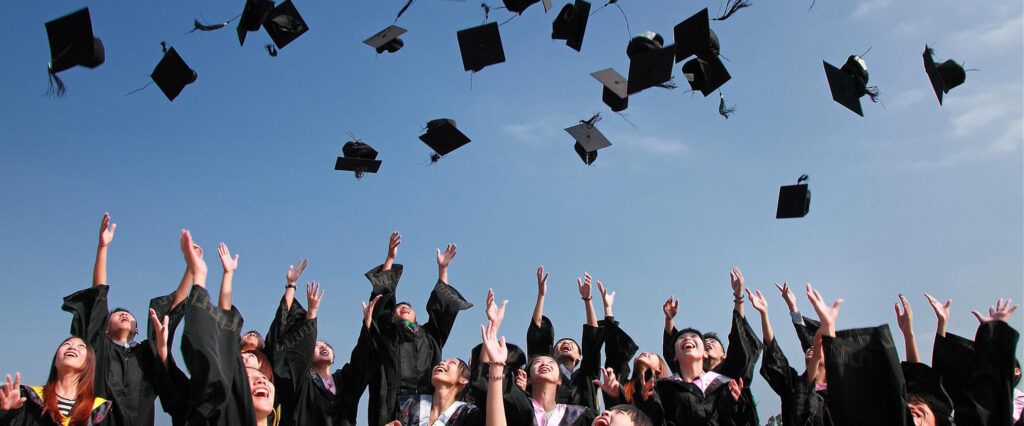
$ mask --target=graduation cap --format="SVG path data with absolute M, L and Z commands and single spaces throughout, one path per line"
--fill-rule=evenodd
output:
M 240 45 L 244 45 L 247 32 L 258 31 L 261 27 L 266 19 L 274 8 L 274 2 L 271 0 L 247 0 L 241 15 L 238 24 L 236 28 Z
M 367 144 L 358 140 L 346 142 L 342 147 L 343 157 L 337 157 L 335 166 L 335 170 L 340 170 L 353 171 L 357 179 L 360 179 L 364 173 L 377 173 L 382 162 L 376 159 L 378 152 Z
M 431 157 L 431 161 L 435 162 L 441 157 L 470 142 L 469 138 L 456 128 L 454 120 L 445 118 L 428 121 L 426 132 L 418 138 L 435 151 L 436 154 Z
M 591 165 L 596 159 L 598 150 L 611 146 L 611 144 L 605 136 L 595 127 L 595 123 L 600 120 L 600 115 L 596 114 L 588 120 L 581 120 L 579 124 L 565 129 L 576 141 L 574 148 L 577 153 L 586 165 Z
M 404 46 L 404 42 L 398 37 L 408 31 L 406 29 L 393 25 L 391 25 L 363 42 L 363 43 L 375 48 L 377 53 L 380 54 L 386 51 L 392 53 L 396 52 Z
M 794 218 L 803 217 L 808 213 L 811 194 L 806 183 L 802 183 L 809 179 L 807 175 L 802 175 L 798 180 L 798 184 L 780 187 L 776 218 Z
M 674 52 L 674 45 L 662 48 L 659 46 L 650 50 L 635 52 L 631 55 L 630 64 L 627 81 L 627 94 L 631 95 L 653 86 L 661 85 L 671 80 Z
M 950 59 L 940 64 L 936 65 L 932 57 L 934 51 L 926 45 L 923 55 L 924 66 L 932 86 L 940 105 L 942 104 L 943 94 L 963 83 L 966 77 L 964 68 L 959 64 Z
M 627 80 L 612 68 L 608 68 L 590 74 L 603 84 L 602 101 L 615 112 L 625 110 L 628 106 Z
M 868 87 L 867 83 L 869 76 L 864 62 L 860 56 L 851 55 L 840 69 L 826 62 L 822 61 L 832 96 L 835 101 L 861 116 L 863 115 L 859 99 L 865 95 L 869 95 L 873 101 L 877 101 L 878 91 L 877 87 Z
M 492 22 L 483 25 L 462 30 L 457 32 L 458 41 L 465 70 L 475 72 L 479 71 L 487 66 L 505 62 L 505 58 L 497 22 Z
M 152 79 L 163 92 L 170 101 L 173 101 L 181 92 L 185 86 L 194 82 L 197 78 L 196 72 L 189 67 L 176 51 L 173 47 L 165 51 L 164 56 L 154 69 L 151 75 Z
M 906 361 L 900 365 L 906 385 L 906 392 L 909 400 L 919 399 L 927 404 L 931 410 L 936 420 L 936 426 L 951 425 L 950 419 L 953 407 L 951 399 L 943 386 L 940 374 L 932 368 L 925 364 Z
M 286 0 L 272 9 L 272 10 L 263 22 L 264 27 L 278 49 L 281 49 L 303 34 L 308 31 L 308 27 L 295 7 L 291 0 Z
M 504 7 L 511 12 L 521 15 L 529 6 L 538 2 L 540 0 L 503 0 Z M 545 12 L 551 8 L 550 4 L 550 0 L 545 0 Z
M 676 55 L 675 62 L 680 62 L 693 55 L 706 60 L 718 56 L 720 47 L 717 36 L 710 28 L 707 7 L 678 24 L 674 28 L 674 39 L 676 46 Z
M 588 19 L 591 7 L 589 2 L 582 0 L 575 0 L 574 4 L 565 4 L 552 24 L 552 39 L 566 40 L 566 45 L 579 52 L 581 48 Z
M 64 91 L 64 84 L 56 77 L 56 73 L 63 71 L 78 65 L 94 68 L 102 64 L 105 58 L 105 51 L 101 40 L 93 35 L 91 20 L 88 8 L 84 8 L 65 16 L 45 23 L 51 56 L 51 61 L 48 67 L 48 72 L 51 79 L 51 89 L 54 79 L 58 86 L 57 92 L 62 95 Z
M 699 58 L 693 58 L 686 62 L 682 68 L 682 71 L 692 90 L 698 90 L 706 97 L 732 78 L 720 59 L 716 56 L 707 60 Z

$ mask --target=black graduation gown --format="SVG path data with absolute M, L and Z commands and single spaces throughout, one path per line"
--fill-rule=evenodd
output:
M 776 340 L 766 347 L 760 371 L 761 375 L 780 398 L 783 424 L 798 426 L 808 425 L 819 426 L 831 426 L 832 424 L 823 395 L 815 392 L 813 386 L 809 385 L 806 373 L 798 374 L 788 363 L 787 359 L 779 347 Z
M 211 301 L 205 288 L 194 286 L 183 303 L 185 324 L 182 337 L 181 350 L 187 369 L 191 374 L 188 386 L 184 414 L 179 412 L 176 420 L 188 425 L 244 426 L 255 426 L 256 419 L 247 372 L 240 355 L 239 337 L 244 321 L 237 309 L 233 307 L 231 311 L 224 311 Z
M 15 410 L 0 410 L 0 425 L 9 426 L 61 426 L 61 424 L 53 422 L 49 415 L 43 416 L 44 406 L 42 392 L 42 387 L 30 387 L 26 385 L 21 385 L 21 394 L 26 400 L 21 407 Z M 94 401 L 93 408 L 86 426 L 106 426 L 112 424 L 109 420 L 112 407 L 112 402 L 98 397 Z
M 828 391 L 827 403 L 834 425 L 857 425 L 906 426 L 907 412 L 906 388 L 897 354 L 887 324 L 876 327 L 837 331 L 836 337 L 823 336 L 823 343 Z
M 519 417 L 512 399 L 511 388 L 515 386 L 515 377 L 516 371 L 525 367 L 527 360 L 525 353 L 518 346 L 507 342 L 506 347 L 508 355 L 503 370 L 503 398 L 506 416 L 506 424 L 511 425 L 531 424 L 533 417 Z M 471 351 L 471 359 L 469 360 L 470 376 L 466 399 L 476 405 L 481 419 L 486 419 L 486 412 L 487 390 L 489 382 L 489 364 L 480 362 L 480 355 L 483 348 L 482 344 L 478 344 Z
M 128 349 L 112 341 L 105 335 L 109 313 L 107 299 L 108 285 L 97 285 L 78 291 L 64 298 L 62 310 L 72 313 L 71 335 L 82 338 L 94 350 L 96 359 L 94 385 L 95 395 L 114 402 L 109 423 L 114 426 L 152 426 L 154 422 L 154 405 L 157 395 L 154 385 L 156 370 L 160 363 L 152 342 L 146 339 Z
M 584 323 L 581 342 L 581 360 L 569 378 L 560 370 L 562 385 L 558 387 L 556 394 L 556 402 L 560 404 L 577 405 L 596 410 L 599 406 L 597 400 L 599 387 L 592 382 L 601 379 L 601 347 L 605 339 L 605 330 L 600 325 L 595 328 Z M 552 356 L 555 342 L 552 324 L 546 316 L 542 316 L 541 326 L 537 327 L 531 320 L 527 332 L 527 353 L 530 358 L 540 355 Z
M 305 319 L 306 311 L 297 301 L 293 301 L 291 310 L 286 309 L 283 299 L 271 328 L 280 332 L 268 345 L 273 347 L 274 358 L 272 362 L 278 401 L 281 405 L 281 426 L 304 425 L 355 425 L 358 402 L 366 385 L 365 373 L 368 367 L 369 339 L 365 327 L 361 330 L 358 341 L 351 355 L 351 361 L 332 374 L 337 393 L 333 394 L 327 389 L 319 375 L 310 373 L 317 336 L 318 319 Z
M 599 326 L 604 329 L 604 337 L 605 345 L 604 347 L 605 359 L 604 367 L 608 368 L 612 368 L 619 377 L 620 382 L 623 382 L 629 378 L 633 357 L 639 348 L 630 336 L 619 327 L 619 322 L 612 317 L 607 317 L 599 321 Z
M 438 279 L 426 305 L 429 320 L 414 330 L 404 324 L 393 322 L 396 299 L 395 291 L 403 269 L 402 265 L 396 263 L 389 271 L 381 271 L 381 265 L 365 273 L 373 288 L 370 299 L 378 295 L 383 296 L 374 309 L 373 328 L 378 331 L 370 333 L 379 367 L 372 370 L 369 381 L 370 398 L 368 408 L 368 417 L 371 425 L 380 425 L 396 419 L 398 397 L 433 393 L 431 382 L 431 369 L 441 361 L 442 351 L 459 311 L 473 307 L 456 289 Z
M 528 425 L 535 424 L 533 405 L 526 393 L 513 384 L 512 386 L 505 386 L 504 402 L 506 414 L 506 424 L 511 425 Z M 596 409 L 580 405 L 567 404 L 565 414 L 557 426 L 586 426 L 591 425 L 594 419 L 600 414 Z
M 1014 354 L 1019 334 L 1003 321 L 991 321 L 980 324 L 973 342 L 947 332 L 945 337 L 936 336 L 933 352 L 933 367 L 941 375 L 944 386 L 953 401 L 954 409 L 954 422 L 959 426 L 1007 426 L 1013 424 L 1012 413 L 1012 375 Z
M 703 392 L 694 384 L 685 382 L 677 377 L 661 379 L 656 382 L 654 394 L 645 401 L 641 395 L 642 389 L 634 388 L 634 399 L 636 406 L 646 413 L 656 425 L 681 426 L 723 426 L 740 424 L 740 419 L 746 418 L 745 411 L 751 408 L 753 403 L 741 395 L 740 401 L 734 401 L 727 383 L 733 379 L 726 376 L 720 376 Z
M 465 403 L 457 407 L 451 415 L 444 423 L 445 426 L 484 426 L 486 421 L 484 411 L 472 403 Z M 425 423 L 419 423 L 418 399 L 408 399 L 398 407 L 399 414 L 398 419 L 403 426 L 432 426 Z

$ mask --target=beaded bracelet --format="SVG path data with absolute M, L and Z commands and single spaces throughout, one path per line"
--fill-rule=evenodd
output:
M 503 362 L 492 361 L 487 364 L 492 365 L 496 365 L 504 367 L 506 364 L 507 363 Z
M 503 380 L 505 376 L 501 375 L 490 375 L 490 373 L 487 377 L 492 380 Z

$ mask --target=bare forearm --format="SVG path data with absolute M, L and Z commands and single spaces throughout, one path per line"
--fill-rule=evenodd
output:
M 540 327 L 542 322 L 544 301 L 544 295 L 538 295 L 537 299 L 533 313 L 532 320 L 535 326 Z
M 586 313 L 586 324 L 593 327 L 597 327 L 598 326 L 596 314 L 593 305 L 592 300 L 588 299 L 584 300 L 585 307 Z
M 734 294 L 734 309 L 740 316 L 745 318 L 743 294 L 742 292 L 738 294 Z
M 233 272 L 225 272 L 222 278 L 219 301 L 219 305 L 222 310 L 231 310 L 232 302 L 232 287 Z
M 172 295 L 172 303 L 171 307 L 172 309 L 184 300 L 187 296 L 193 283 L 192 273 L 186 268 L 181 280 Z
M 763 341 L 766 346 L 771 344 L 774 340 L 774 336 L 773 331 L 771 327 L 769 318 L 767 313 L 761 314 L 761 322 L 763 338 Z
M 95 286 L 98 285 L 106 285 L 106 274 L 107 252 L 107 246 L 98 246 L 94 267 L 92 284 Z
M 664 329 L 665 333 L 672 333 L 672 331 L 675 327 L 674 326 L 674 318 L 672 317 L 666 317 L 664 323 Z
M 940 336 L 945 337 L 946 335 L 946 321 L 942 319 L 939 319 L 937 323 L 936 334 Z
M 388 256 L 382 266 L 381 271 L 387 271 L 391 269 L 393 265 L 394 259 L 395 258 Z
M 905 346 L 906 350 L 906 361 L 910 362 L 919 363 L 920 361 L 920 357 L 919 355 L 915 337 L 912 331 L 908 333 L 904 333 Z
M 288 282 L 286 288 L 284 295 L 285 304 L 286 310 L 290 310 L 292 303 L 294 299 L 294 295 L 296 287 L 294 282 Z
M 494 364 L 489 367 L 488 387 L 487 400 L 486 426 L 506 426 L 506 423 L 503 400 L 503 380 L 490 377 L 500 377 L 503 373 L 503 366 Z
M 438 280 L 446 284 L 448 283 L 448 280 L 447 267 L 439 267 L 439 269 Z

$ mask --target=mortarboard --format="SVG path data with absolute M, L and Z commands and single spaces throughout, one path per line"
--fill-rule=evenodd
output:
M 627 81 L 627 94 L 631 95 L 647 88 L 661 84 L 671 80 L 675 46 L 671 46 L 634 53 L 630 60 L 630 64 Z
M 84 8 L 65 16 L 45 23 L 51 55 L 51 73 L 60 72 L 78 65 L 94 68 L 102 64 L 105 58 L 105 52 L 102 42 L 93 35 L 91 20 L 88 8 Z
M 706 60 L 719 55 L 719 44 L 716 34 L 709 28 L 708 12 L 706 8 L 697 13 L 678 24 L 674 28 L 674 39 L 676 46 L 676 55 L 675 62 L 680 62 L 693 55 Z
M 508 11 L 521 15 L 529 6 L 538 2 L 540 0 L 503 0 L 503 4 Z M 545 11 L 550 10 L 550 5 L 549 1 L 545 1 Z
M 632 38 L 627 45 L 626 52 L 628 58 L 633 59 L 636 54 L 642 53 L 662 48 L 664 45 L 664 41 L 661 35 L 651 31 L 646 31 Z
M 505 62 L 505 58 L 498 28 L 496 21 L 483 25 L 462 30 L 457 32 L 458 41 L 465 70 L 476 72 L 487 66 Z
M 156 84 L 163 92 L 170 101 L 173 101 L 181 92 L 185 86 L 194 82 L 197 78 L 196 72 L 189 67 L 176 51 L 173 47 L 165 52 L 163 57 L 152 72 L 151 77 Z
M 780 187 L 776 219 L 804 217 L 808 213 L 811 194 L 806 183 L 802 183 L 809 179 L 807 175 L 801 175 L 798 179 L 798 184 Z
M 936 65 L 932 57 L 934 51 L 926 45 L 923 55 L 924 66 L 932 87 L 941 106 L 943 99 L 943 94 L 963 83 L 966 77 L 965 71 L 963 67 L 950 59 L 940 64 Z
M 576 141 L 574 148 L 585 164 L 590 165 L 596 158 L 598 150 L 611 146 L 611 144 L 605 136 L 595 127 L 594 123 L 599 120 L 600 115 L 596 115 L 589 120 L 583 121 L 576 125 L 565 129 Z
M 714 56 L 706 60 L 697 57 L 686 62 L 682 68 L 682 70 L 692 90 L 698 90 L 706 97 L 712 93 L 725 83 L 731 79 L 731 77 L 724 65 L 718 57 Z
M 274 2 L 271 0 L 247 0 L 241 15 L 236 29 L 240 45 L 244 45 L 247 32 L 258 31 L 268 16 L 274 8 Z
M 863 115 L 859 99 L 865 95 L 869 95 L 874 102 L 878 94 L 877 88 L 866 86 L 869 76 L 864 63 L 860 56 L 851 55 L 840 69 L 824 61 L 823 64 L 832 96 L 835 101 L 861 116 Z
M 470 142 L 469 138 L 456 128 L 454 119 L 436 119 L 428 122 L 425 134 L 418 137 L 422 141 L 435 151 L 438 156 L 443 156 Z M 437 157 L 431 158 L 435 162 Z
M 363 42 L 363 43 L 375 48 L 377 53 L 380 54 L 386 51 L 392 53 L 396 52 L 404 46 L 404 42 L 398 37 L 408 31 L 406 29 L 393 25 L 391 25 Z
M 364 173 L 377 173 L 382 162 L 376 159 L 378 152 L 365 143 L 357 140 L 346 142 L 342 147 L 343 157 L 337 157 L 335 166 L 335 170 L 339 170 L 354 171 L 357 178 L 361 178 Z
M 566 45 L 579 52 L 581 48 L 588 19 L 591 7 L 589 2 L 582 0 L 575 0 L 575 4 L 566 4 L 552 23 L 552 39 L 566 40 Z
M 263 22 L 263 26 L 279 50 L 287 45 L 303 34 L 308 31 L 308 27 L 295 7 L 291 0 L 286 0 L 273 9 Z
M 607 68 L 590 74 L 603 84 L 602 101 L 612 109 L 612 111 L 617 112 L 624 110 L 628 107 L 627 80 L 611 68 Z

